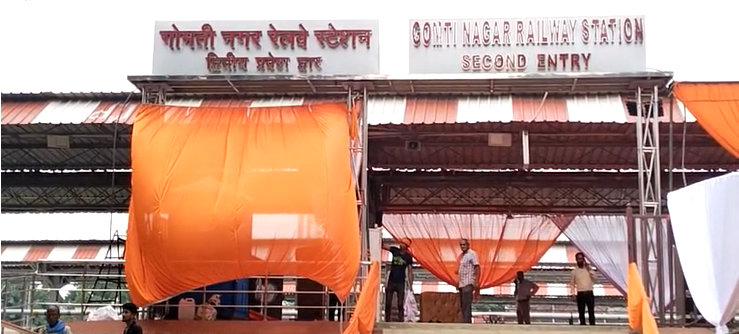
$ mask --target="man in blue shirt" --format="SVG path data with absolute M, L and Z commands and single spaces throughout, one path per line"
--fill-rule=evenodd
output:
M 400 244 L 400 247 L 392 246 L 393 247 L 382 246 L 392 254 L 392 259 L 390 263 L 388 280 L 385 286 L 385 322 L 392 322 L 392 302 L 393 294 L 397 294 L 398 322 L 404 322 L 405 283 L 407 277 L 411 285 L 413 281 L 413 276 L 412 267 L 413 261 L 412 257 L 408 251 L 409 241 L 404 239 Z

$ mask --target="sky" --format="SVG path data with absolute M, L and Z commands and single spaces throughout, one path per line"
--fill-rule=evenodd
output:
M 117 232 L 121 236 L 125 236 L 128 222 L 128 213 L 87 213 L 24 213 L 0 214 L 0 219 L 4 226 L 21 226 L 25 228 L 4 229 L 0 237 L 1 241 L 21 241 L 44 240 L 67 241 L 90 240 L 112 240 L 113 233 Z M 393 237 L 383 228 L 383 239 Z M 48 228 L 52 224 L 56 226 L 64 226 L 64 229 Z M 568 241 L 565 236 L 561 235 L 558 241 Z
M 726 81 L 739 80 L 739 68 L 730 66 L 737 58 L 737 47 L 733 41 L 737 27 L 731 2 L 720 0 L 684 1 L 649 0 L 593 1 L 580 0 L 562 1 L 541 0 L 513 1 L 468 0 L 464 1 L 395 0 L 356 1 L 320 0 L 240 1 L 212 0 L 197 2 L 166 0 L 93 1 L 89 0 L 6 0 L 0 2 L 0 17 L 3 50 L 0 92 L 114 92 L 130 91 L 135 88 L 125 79 L 129 75 L 150 75 L 155 20 L 323 20 L 380 19 L 381 50 L 380 58 L 381 74 L 402 75 L 408 72 L 409 19 L 474 19 L 639 15 L 646 15 L 647 66 L 652 69 L 674 72 L 676 81 Z

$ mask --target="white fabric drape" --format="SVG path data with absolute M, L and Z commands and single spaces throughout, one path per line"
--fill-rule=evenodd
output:
M 628 247 L 625 216 L 616 216 L 610 215 L 598 216 L 582 215 L 576 217 L 562 233 L 584 254 L 589 262 L 597 267 L 600 272 L 621 292 L 625 294 L 626 288 L 628 265 Z
M 739 308 L 739 171 L 704 181 L 672 192 L 668 194 L 668 204 L 676 246 L 686 281 L 694 301 L 704 318 L 716 327 L 716 333 L 729 333 L 726 325 Z
M 589 262 L 597 267 L 600 272 L 621 292 L 625 295 L 629 261 L 628 256 L 628 241 L 626 217 L 622 215 L 581 215 L 574 218 L 570 225 L 562 232 L 580 251 L 584 253 Z M 639 224 L 643 224 L 644 220 L 638 219 L 636 228 L 637 264 L 639 271 L 650 270 L 651 286 L 657 286 L 658 274 L 657 262 L 652 257 L 646 265 L 641 255 L 642 251 L 642 230 Z M 672 274 L 665 254 L 665 260 L 662 267 L 665 288 L 671 285 Z M 670 251 L 667 241 L 667 230 L 666 221 L 659 222 L 664 228 L 660 229 L 663 235 L 663 255 Z M 664 296 L 652 296 L 656 300 L 663 299 L 666 306 L 674 300 L 668 289 L 664 288 Z M 655 233 L 654 230 L 647 229 L 647 233 Z M 652 235 L 651 240 L 657 239 Z

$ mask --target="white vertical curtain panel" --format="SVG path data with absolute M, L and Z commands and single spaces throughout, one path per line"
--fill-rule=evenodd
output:
M 600 272 L 621 292 L 625 294 L 628 268 L 628 248 L 626 228 L 626 220 L 624 216 L 608 215 L 581 215 L 574 218 L 568 227 L 562 232 L 586 257 L 591 264 L 597 267 Z
M 629 261 L 628 256 L 628 244 L 627 223 L 625 215 L 579 215 L 574 218 L 568 227 L 564 229 L 563 233 L 580 251 L 584 253 L 589 262 L 597 268 L 621 293 L 625 295 Z M 642 256 L 642 230 L 638 224 L 643 224 L 642 220 L 637 220 L 636 233 L 637 256 L 636 261 L 639 271 L 649 270 L 651 279 L 650 285 L 657 286 L 659 278 L 657 264 L 653 259 L 648 259 L 649 263 L 644 263 Z M 662 269 L 665 287 L 670 285 L 672 274 L 665 255 Z M 664 288 L 664 296 L 653 296 L 654 300 L 664 299 L 665 305 L 670 304 L 674 299 L 669 289 Z M 662 220 L 663 228 L 659 230 L 663 233 L 663 255 L 670 251 L 667 241 L 667 226 Z M 655 230 L 647 230 L 647 233 L 655 234 Z M 649 240 L 657 239 L 653 236 Z
M 739 309 L 739 171 L 704 181 L 672 192 L 668 194 L 668 203 L 674 236 L 685 278 L 695 304 L 705 319 L 716 327 L 716 333 L 730 333 L 726 325 Z

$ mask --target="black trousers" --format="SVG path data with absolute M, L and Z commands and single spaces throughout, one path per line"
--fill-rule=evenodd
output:
M 517 323 L 520 324 L 531 324 L 530 309 L 530 300 L 521 300 L 517 301 L 517 307 L 516 311 L 517 315 Z
M 333 293 L 329 293 L 328 321 L 342 320 L 346 320 L 346 309 L 340 307 L 340 303 L 338 297 Z M 336 316 L 338 312 L 338 320 Z
M 462 323 L 472 323 L 472 303 L 473 299 L 474 289 L 473 285 L 468 285 L 459 289 L 460 305 L 462 317 Z
M 585 316 L 585 309 L 587 306 L 588 312 L 588 319 L 590 325 L 595 325 L 595 317 L 594 302 L 595 300 L 593 291 L 581 291 L 577 293 L 576 299 L 579 316 L 580 325 L 586 325 Z
M 393 294 L 397 294 L 398 322 L 404 322 L 405 289 L 405 282 L 392 282 L 388 281 L 385 288 L 385 322 L 392 322 L 392 304 Z

